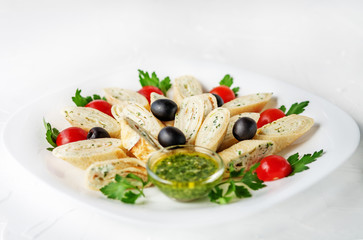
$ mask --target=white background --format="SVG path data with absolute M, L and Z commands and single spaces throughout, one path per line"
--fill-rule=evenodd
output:
M 0 7 L 0 126 L 2 130 L 6 119 L 20 107 L 47 92 L 54 91 L 72 83 L 94 78 L 117 71 L 120 67 L 158 55 L 197 60 L 206 60 L 239 67 L 285 81 L 316 94 L 339 106 L 356 120 L 362 133 L 363 125 L 363 1 L 157 1 L 38 1 L 2 1 Z M 212 227 L 177 229 L 140 228 L 94 212 L 81 204 L 59 194 L 19 167 L 0 144 L 0 239 L 103 239 L 107 238 L 162 239 L 363 239 L 362 223 L 363 219 L 363 145 L 361 140 L 359 148 L 351 158 L 337 170 L 311 188 L 267 210 L 236 222 Z

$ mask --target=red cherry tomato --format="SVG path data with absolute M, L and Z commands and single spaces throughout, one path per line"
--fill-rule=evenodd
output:
M 211 90 L 210 93 L 213 93 L 218 95 L 223 99 L 224 103 L 226 103 L 234 99 L 235 99 L 235 95 L 233 91 L 228 87 L 223 85 L 216 87 Z
M 88 132 L 78 127 L 69 127 L 60 132 L 58 136 L 57 137 L 56 142 L 57 146 L 61 146 L 61 145 L 65 144 L 82 140 L 86 140 Z
M 288 161 L 284 158 L 280 156 L 276 155 L 271 155 L 266 157 L 261 160 L 260 164 L 256 170 L 256 173 L 258 178 L 263 181 L 271 181 L 286 177 L 290 174 L 292 170 L 291 166 Z
M 102 100 L 94 100 L 90 102 L 84 107 L 88 107 L 96 109 L 104 113 L 109 115 L 109 116 L 113 117 L 112 113 L 111 112 L 112 105 L 106 101 Z
M 144 86 L 143 88 L 138 91 L 138 93 L 144 96 L 148 101 L 150 104 L 150 95 L 152 92 L 156 92 L 157 94 L 164 95 L 162 91 L 158 88 L 154 86 Z
M 273 108 L 271 109 L 267 109 L 260 114 L 260 117 L 257 123 L 257 127 L 259 128 L 280 118 L 285 117 L 285 115 L 283 111 L 279 109 Z

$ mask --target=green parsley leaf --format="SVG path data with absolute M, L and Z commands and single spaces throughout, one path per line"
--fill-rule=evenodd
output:
M 142 87 L 147 86 L 153 86 L 158 87 L 159 85 L 159 79 L 155 73 L 154 71 L 152 74 L 152 76 L 150 76 L 148 72 L 145 72 L 139 69 L 138 71 L 139 73 L 139 80 Z
M 222 189 L 217 185 L 216 187 L 209 192 L 208 197 L 209 197 L 211 202 L 214 202 L 218 204 L 226 204 L 230 202 L 233 198 L 234 197 L 230 196 L 228 198 L 227 194 L 223 194 L 223 189 Z
M 232 86 L 233 82 L 233 77 L 232 77 L 228 74 L 227 73 L 219 83 L 221 85 L 222 85 L 226 86 L 230 88 Z M 237 98 L 238 95 L 238 92 L 240 88 L 239 87 L 235 87 L 233 88 L 232 89 L 232 90 Z
M 238 97 L 238 92 L 240 88 L 241 87 L 234 87 L 236 88 L 232 88 L 233 93 L 234 91 L 235 97 Z
M 101 192 L 109 198 L 119 200 L 125 203 L 130 204 L 134 204 L 139 197 L 141 196 L 145 196 L 143 192 L 144 187 L 145 187 L 148 182 L 144 182 L 142 179 L 137 176 L 133 174 L 129 174 L 125 177 L 121 177 L 118 173 L 115 177 L 115 181 L 108 184 L 100 189 Z
M 47 150 L 51 151 L 56 147 L 57 147 L 56 141 L 57 137 L 59 134 L 59 130 L 55 128 L 52 128 L 51 124 L 46 122 L 44 118 L 43 119 L 43 123 L 46 129 L 46 139 L 47 141 L 52 147 L 47 148 Z
M 290 164 L 292 168 L 292 172 L 288 175 L 290 176 L 292 176 L 295 174 L 306 170 L 310 168 L 307 166 L 306 165 L 316 161 L 316 159 L 322 156 L 324 152 L 322 151 L 324 150 L 319 150 L 321 151 L 317 151 L 312 154 L 308 154 L 302 155 L 304 156 L 299 159 L 299 154 L 297 153 L 290 156 L 287 160 Z
M 228 74 L 227 73 L 219 83 L 221 85 L 228 86 L 226 87 L 231 87 L 233 83 L 233 78 Z
M 248 189 L 246 187 L 242 186 L 236 186 L 235 189 L 235 193 L 236 197 L 241 198 L 245 198 L 250 197 L 252 196 Z
M 151 75 L 147 72 L 145 72 L 139 69 L 138 71 L 139 73 L 139 80 L 142 87 L 149 86 L 153 86 L 157 87 L 162 91 L 165 96 L 167 92 L 171 87 L 170 78 L 168 77 L 164 78 L 161 82 L 154 71 Z
M 165 96 L 167 92 L 171 87 L 172 86 L 170 82 L 170 78 L 168 77 L 164 78 L 160 83 L 159 86 L 160 90 L 164 93 Z
M 141 195 L 140 193 L 138 194 L 135 193 L 131 191 L 127 191 L 124 195 L 123 199 L 121 200 L 125 203 L 134 204 L 136 201 Z
M 257 190 L 262 188 L 266 186 L 262 180 L 258 179 L 257 174 L 253 171 L 258 167 L 259 163 L 258 163 L 253 166 L 247 171 L 243 168 L 239 170 L 234 169 L 233 165 L 230 165 L 229 169 L 230 171 L 230 177 L 226 180 L 215 187 L 209 194 L 210 201 L 220 204 L 224 204 L 229 203 L 234 197 L 240 198 L 244 198 L 251 197 L 252 195 L 249 190 Z M 224 184 L 227 188 L 225 192 L 221 187 Z
M 262 188 L 266 186 L 263 182 L 263 181 L 259 179 L 255 173 L 252 173 L 251 169 L 249 171 L 248 170 L 242 179 L 241 178 L 241 182 L 242 182 L 246 185 L 253 190 L 257 190 Z
M 298 103 L 294 103 L 289 109 L 285 115 L 287 116 L 293 114 L 299 114 L 305 111 L 305 107 L 307 107 L 309 103 L 309 101 L 303 101 L 305 102 Z M 283 104 L 279 109 L 281 110 L 285 113 L 286 112 L 286 108 Z
M 283 112 L 285 113 L 286 112 L 286 108 L 283 104 L 279 109 Z
M 215 202 L 217 203 L 220 198 L 223 194 L 223 189 L 221 189 L 218 185 L 216 186 L 210 191 L 208 195 L 210 199 L 211 202 Z
M 77 105 L 75 106 L 83 107 L 87 105 L 90 102 L 94 100 L 107 100 L 103 97 L 102 99 L 100 95 L 94 94 L 91 96 L 87 96 L 85 97 L 81 96 L 81 90 L 77 88 L 76 91 L 75 95 L 76 96 L 72 97 L 72 101 Z

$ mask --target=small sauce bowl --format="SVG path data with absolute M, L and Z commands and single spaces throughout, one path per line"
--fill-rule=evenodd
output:
M 177 146 L 173 146 L 162 149 L 152 154 L 147 163 L 146 168 L 151 181 L 155 185 L 166 195 L 171 198 L 180 201 L 187 202 L 205 197 L 215 185 L 221 181 L 225 168 L 223 161 L 217 153 L 207 148 L 191 145 L 181 145 Z

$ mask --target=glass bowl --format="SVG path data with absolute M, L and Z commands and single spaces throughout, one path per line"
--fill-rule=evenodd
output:
M 209 149 L 193 145 L 181 145 L 177 146 L 172 146 L 159 150 L 151 155 L 147 163 L 146 168 L 151 182 L 157 187 L 166 195 L 171 198 L 180 201 L 191 201 L 205 197 L 215 185 L 221 181 L 225 168 L 223 161 L 217 153 Z

